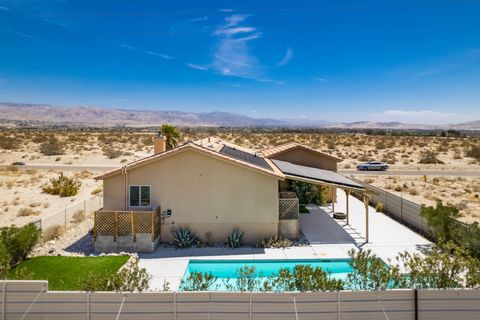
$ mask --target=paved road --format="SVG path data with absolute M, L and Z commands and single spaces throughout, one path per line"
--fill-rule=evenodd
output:
M 426 175 L 433 176 L 449 176 L 476 177 L 480 177 L 480 170 L 475 171 L 469 170 L 470 171 L 462 170 L 398 170 L 376 171 L 368 171 L 346 170 L 339 170 L 339 173 L 346 175 L 380 175 L 395 176 L 393 175 L 412 176 Z
M 30 169 L 47 170 L 51 169 L 51 170 L 74 171 L 79 171 L 86 170 L 94 172 L 101 172 L 111 170 L 122 166 L 102 165 L 76 165 L 54 164 L 38 164 L 32 163 L 34 164 L 27 164 L 23 166 L 19 166 L 20 169 Z M 6 166 L 5 164 L 1 166 Z
M 368 171 L 346 170 L 339 170 L 339 173 L 346 175 L 384 175 L 391 176 L 395 175 L 410 176 L 418 176 L 422 175 L 437 176 L 452 176 L 475 177 L 480 177 L 480 170 L 471 170 L 467 171 L 463 170 L 399 170 L 377 171 Z M 54 170 L 71 171 L 75 171 L 88 170 L 94 172 L 102 172 L 121 167 L 121 165 L 116 166 L 114 165 L 85 165 L 45 164 L 39 164 L 33 163 L 18 167 L 25 170 L 29 168 L 33 169 L 46 170 L 50 169 Z

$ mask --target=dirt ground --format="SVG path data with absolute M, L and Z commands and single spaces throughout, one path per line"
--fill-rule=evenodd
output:
M 24 130 L 0 131 L 0 176 L 0 226 L 23 223 L 37 218 L 55 213 L 74 202 L 91 196 L 92 192 L 101 186 L 101 182 L 96 182 L 93 177 L 97 172 L 67 171 L 66 175 L 76 175 L 82 184 L 79 194 L 74 197 L 61 198 L 43 193 L 42 188 L 50 179 L 59 175 L 60 170 L 16 170 L 6 166 L 16 162 L 23 162 L 27 164 L 96 165 L 118 166 L 153 154 L 153 132 L 139 131 L 98 131 L 66 130 L 62 131 L 42 130 L 30 131 Z M 339 165 L 339 169 L 354 169 L 358 163 L 371 160 L 388 162 L 391 170 L 480 170 L 480 161 L 467 155 L 471 148 L 480 145 L 480 138 L 457 138 L 409 136 L 379 136 L 360 134 L 292 133 L 253 133 L 249 131 L 226 132 L 205 130 L 201 132 L 184 132 L 180 139 L 180 143 L 190 140 L 197 140 L 212 135 L 258 151 L 270 147 L 294 141 L 320 150 L 344 159 Z M 418 203 L 434 204 L 437 199 L 457 205 L 464 214 L 464 221 L 480 221 L 480 204 L 478 199 L 480 178 L 456 178 L 428 177 L 426 182 L 420 177 L 403 176 L 399 177 L 376 177 L 362 176 L 361 179 L 372 179 L 371 183 L 395 193 L 403 193 L 406 198 Z
M 385 189 L 390 192 L 416 203 L 431 206 L 435 206 L 437 201 L 441 201 L 445 204 L 449 204 L 459 209 L 462 214 L 461 221 L 469 223 L 475 222 L 480 222 L 480 177 L 453 177 L 431 176 L 370 176 L 358 175 L 356 178 L 380 188 Z

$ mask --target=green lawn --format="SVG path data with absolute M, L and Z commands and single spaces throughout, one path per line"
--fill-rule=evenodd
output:
M 10 271 L 10 278 L 25 278 L 37 280 L 49 280 L 49 290 L 77 290 L 76 285 L 81 277 L 90 272 L 109 272 L 113 273 L 118 271 L 120 267 L 125 264 L 129 257 L 127 256 L 113 256 L 91 257 L 74 257 L 52 256 L 41 256 L 26 260 Z

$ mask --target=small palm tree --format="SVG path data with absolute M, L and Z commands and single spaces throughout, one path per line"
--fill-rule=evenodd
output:
M 176 127 L 171 125 L 165 124 L 161 126 L 160 131 L 163 136 L 165 136 L 166 140 L 166 150 L 170 150 L 176 147 L 178 143 L 177 139 L 179 139 L 180 135 L 180 133 Z

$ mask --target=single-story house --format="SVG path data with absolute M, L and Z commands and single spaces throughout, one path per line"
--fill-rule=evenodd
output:
M 298 200 L 293 192 L 288 192 L 286 180 L 296 180 L 325 185 L 331 189 L 330 201 L 338 187 L 349 189 L 362 189 L 357 183 L 337 173 L 337 164 L 342 159 L 299 144 L 291 143 L 258 152 L 212 137 L 193 142 L 189 142 L 167 151 L 165 138 L 159 135 L 154 138 L 154 154 L 116 169 L 101 174 L 95 178 L 103 181 L 103 208 L 95 213 L 95 247 L 97 251 L 133 250 L 138 251 L 153 251 L 159 242 L 173 241 L 172 230 L 181 226 L 189 226 L 203 241 L 223 242 L 234 228 L 243 230 L 245 242 L 252 242 L 279 235 L 290 237 L 298 237 Z

